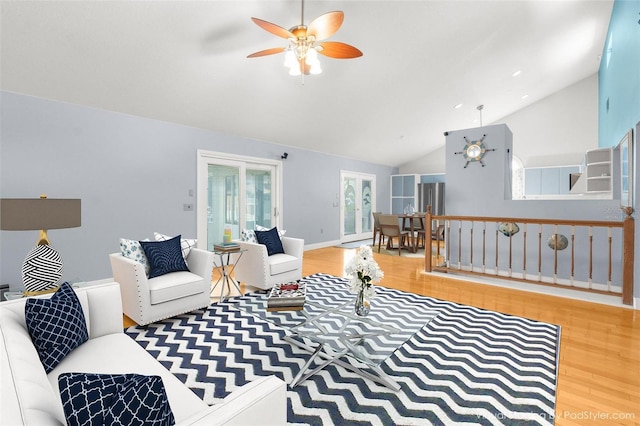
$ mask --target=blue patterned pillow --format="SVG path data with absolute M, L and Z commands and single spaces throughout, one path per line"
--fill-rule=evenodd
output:
M 144 251 L 150 266 L 149 278 L 157 277 L 171 272 L 184 271 L 189 271 L 182 255 L 181 244 L 180 240 L 181 236 L 180 235 L 165 241 L 139 241 Z
M 58 383 L 65 416 L 69 426 L 82 425 L 173 425 L 175 422 L 162 380 L 159 376 L 147 376 L 135 374 L 112 375 L 106 374 L 64 373 L 58 377 Z
M 65 281 L 50 299 L 32 298 L 27 299 L 25 306 L 25 321 L 32 340 L 47 374 L 51 371 L 72 351 L 83 343 L 88 340 L 88 333 L 84 313 L 80 302 L 71 286 Z
M 258 243 L 265 245 L 269 256 L 280 253 L 284 253 L 284 249 L 279 235 L 276 227 L 275 227 L 267 231 L 255 231 L 256 236 Z
M 120 238 L 120 245 L 121 253 L 123 256 L 136 261 L 140 263 L 144 266 L 146 275 L 148 275 L 150 270 L 148 261 L 139 241 Z
M 257 243 L 256 235 L 254 230 L 247 229 L 243 229 L 241 232 L 241 240 L 246 242 Z

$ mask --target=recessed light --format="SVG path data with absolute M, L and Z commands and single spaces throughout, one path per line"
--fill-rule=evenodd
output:
M 512 73 L 512 77 L 516 77 L 520 75 L 521 74 L 521 70 L 518 70 Z
M 455 109 L 459 109 L 464 105 L 461 103 L 454 106 Z

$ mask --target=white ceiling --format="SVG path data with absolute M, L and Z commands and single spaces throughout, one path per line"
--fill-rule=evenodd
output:
M 282 64 L 284 55 L 247 59 L 247 54 L 272 47 L 284 47 L 287 42 L 259 28 L 249 18 L 257 17 L 288 28 L 300 23 L 300 0 L 160 1 L 1 1 L 1 62 L 0 87 L 4 90 L 132 114 L 394 166 L 428 154 L 444 144 L 443 131 L 479 126 L 477 105 L 483 104 L 482 123 L 491 123 L 597 72 L 612 9 L 613 0 L 439 1 L 313 1 L 305 1 L 305 24 L 323 13 L 340 9 L 346 14 L 343 26 L 330 40 L 346 42 L 364 51 L 362 58 L 339 60 L 319 56 L 324 72 L 318 76 L 290 77 Z

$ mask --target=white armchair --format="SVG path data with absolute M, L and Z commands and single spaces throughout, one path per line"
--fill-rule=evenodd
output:
M 109 254 L 114 281 L 120 284 L 124 314 L 140 325 L 145 325 L 163 319 L 206 307 L 210 305 L 211 280 L 214 262 L 214 254 L 208 251 L 192 248 L 186 260 L 190 271 L 171 272 L 148 280 L 143 264 L 125 257 L 120 253 Z
M 264 289 L 268 289 L 274 286 L 275 284 L 298 280 L 302 277 L 302 264 L 304 248 L 304 240 L 290 237 L 282 237 L 281 239 L 285 254 L 280 253 L 269 256 L 267 250 L 266 246 L 256 243 L 241 241 L 236 241 L 242 249 L 248 250 L 243 253 L 240 261 L 236 264 L 235 273 L 235 278 L 239 283 L 242 282 L 253 287 Z

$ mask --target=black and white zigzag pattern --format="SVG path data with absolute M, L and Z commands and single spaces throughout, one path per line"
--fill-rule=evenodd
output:
M 371 313 L 378 320 L 389 320 L 399 327 L 413 321 L 411 311 L 436 315 L 382 364 L 382 369 L 401 385 L 401 391 L 395 392 L 336 365 L 330 365 L 293 389 L 288 388 L 288 420 L 289 424 L 338 425 L 446 425 L 459 423 L 519 425 L 524 424 L 553 424 L 559 337 L 561 329 L 557 326 L 385 288 L 378 287 Z M 275 374 L 287 382 L 291 381 L 309 357 L 308 353 L 284 341 L 285 332 L 282 328 L 234 308 L 234 298 L 227 302 L 213 305 L 207 309 L 142 327 L 130 327 L 127 332 L 208 403 L 212 405 L 238 387 L 260 376 Z M 322 274 L 305 277 L 310 296 L 339 300 L 351 297 L 345 279 Z
M 55 288 L 63 275 L 63 264 L 62 259 L 58 251 L 50 245 L 37 245 L 29 252 L 22 265 L 22 277 L 24 285 L 26 291 L 33 292 L 48 290 Z

